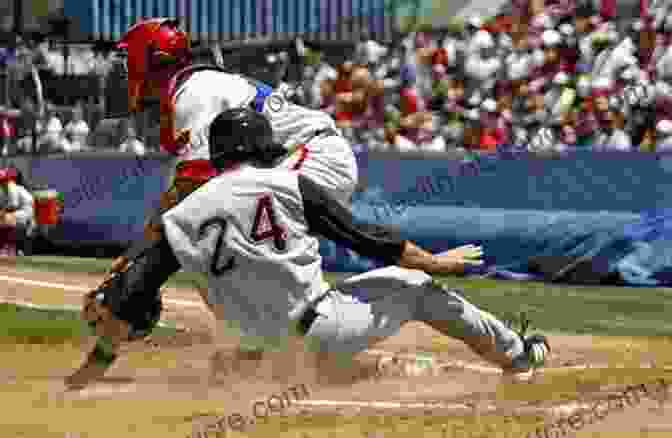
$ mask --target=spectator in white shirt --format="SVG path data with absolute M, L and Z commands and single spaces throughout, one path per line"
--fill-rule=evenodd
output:
M 132 123 L 127 119 L 122 119 L 122 120 L 119 126 L 119 137 L 121 141 L 119 148 L 120 152 L 129 152 L 138 155 L 145 155 L 145 145 L 138 137 L 135 129 Z
M 313 78 L 311 94 L 318 97 L 318 103 L 317 108 L 328 106 L 329 102 L 325 97 L 323 90 L 325 83 L 336 81 L 338 74 L 337 70 L 324 61 L 315 66 L 315 74 Z
M 601 128 L 594 149 L 600 151 L 630 151 L 632 148 L 632 140 L 629 134 L 623 129 L 626 116 L 623 111 L 624 104 L 622 100 L 613 96 L 609 101 L 609 106 L 607 111 L 602 115 L 600 120 Z
M 357 45 L 355 51 L 355 58 L 357 62 L 363 65 L 367 65 L 371 71 L 374 71 L 382 59 L 387 54 L 388 49 L 372 39 L 368 32 L 364 31 L 360 37 L 360 41 Z
M 17 120 L 17 150 L 24 153 L 28 153 L 33 152 L 34 133 L 36 133 L 37 114 L 34 103 L 28 97 L 22 101 L 19 118 Z
M 49 105 L 46 105 L 44 116 L 42 119 L 37 121 L 38 142 L 39 150 L 43 152 L 56 151 L 64 151 L 65 149 L 63 139 L 63 124 L 57 115 Z
M 655 152 L 668 152 L 672 151 L 672 121 L 668 120 L 661 120 L 656 126 L 656 141 Z
M 20 244 L 19 239 L 25 238 L 26 230 L 34 223 L 34 199 L 30 192 L 25 188 L 15 182 L 17 176 L 14 170 L 9 168 L 2 168 L 0 171 L 0 256 L 17 256 L 17 244 Z
M 84 150 L 87 148 L 87 141 L 90 131 L 88 124 L 83 118 L 83 110 L 81 104 L 79 104 L 72 110 L 72 120 L 66 124 L 64 131 L 67 140 L 66 145 L 66 152 L 74 152 Z

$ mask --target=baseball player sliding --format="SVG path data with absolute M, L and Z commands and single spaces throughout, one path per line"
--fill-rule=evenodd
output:
M 288 102 L 280 90 L 275 91 L 269 86 L 239 75 L 231 74 L 213 65 L 194 65 L 189 35 L 179 29 L 177 20 L 166 18 L 155 18 L 141 21 L 130 28 L 117 46 L 127 52 L 129 114 L 143 112 L 149 103 L 158 99 L 160 106 L 160 138 L 162 150 L 175 155 L 177 163 L 173 185 L 162 197 L 160 210 L 150 217 L 145 228 L 145 237 L 150 240 L 161 239 L 160 214 L 174 205 L 217 173 L 209 162 L 208 127 L 212 120 L 225 109 L 247 107 L 264 114 L 272 123 L 276 142 L 282 143 L 289 154 L 283 152 L 282 167 L 306 175 L 343 202 L 348 202 L 357 184 L 357 164 L 350 145 L 340 134 L 330 116 L 324 112 L 307 109 Z M 131 255 L 125 254 L 113 262 L 111 275 L 125 270 Z M 203 300 L 209 307 L 208 297 L 202 293 Z M 81 369 L 89 367 L 86 362 Z
M 207 298 L 218 320 L 238 321 L 243 335 L 270 338 L 298 333 L 319 346 L 319 354 L 355 354 L 396 333 L 407 321 L 422 321 L 447 336 L 463 341 L 484 358 L 500 366 L 509 375 L 523 375 L 544 364 L 551 352 L 546 337 L 515 332 L 493 316 L 470 303 L 459 294 L 441 287 L 430 275 L 460 273 L 468 263 L 482 263 L 464 256 L 481 253 L 459 249 L 435 256 L 383 226 L 355 223 L 351 211 L 330 191 L 303 174 L 291 171 L 280 165 L 287 150 L 275 142 L 271 124 L 265 116 L 250 108 L 237 108 L 224 111 L 213 120 L 208 133 L 210 163 L 220 173 L 160 216 L 161 238 L 139 242 L 131 248 L 126 270 L 118 272 L 100 288 L 86 295 L 84 315 L 102 338 L 91 355 L 91 366 L 68 379 L 69 385 L 80 386 L 99 375 L 116 359 L 121 343 L 147 333 L 158 321 L 161 308 L 159 289 L 168 276 L 180 269 L 204 274 L 208 279 Z M 390 266 L 352 277 L 332 286 L 324 282 L 317 235 L 330 239 L 363 255 L 386 261 Z

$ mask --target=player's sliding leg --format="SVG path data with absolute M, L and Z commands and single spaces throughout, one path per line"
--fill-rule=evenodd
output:
M 424 322 L 447 336 L 460 340 L 485 359 L 501 367 L 504 371 L 514 373 L 525 373 L 544 364 L 551 351 L 545 338 L 538 336 L 524 337 L 487 312 L 480 310 L 457 293 L 440 287 L 430 276 L 423 272 L 395 267 L 387 267 L 359 275 L 346 280 L 336 286 L 337 291 L 330 292 L 316 307 L 318 315 L 306 333 L 309 338 L 314 338 L 320 351 L 337 353 L 342 352 L 356 353 L 366 350 L 379 341 L 395 334 L 405 322 L 412 321 Z

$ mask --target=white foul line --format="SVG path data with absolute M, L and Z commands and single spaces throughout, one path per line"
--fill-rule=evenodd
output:
M 391 409 L 405 408 L 412 409 L 440 409 L 471 410 L 474 406 L 458 403 L 416 402 L 396 402 L 374 401 L 369 402 L 363 401 L 348 401 L 326 400 L 299 400 L 294 403 L 300 406 L 324 406 L 350 408 L 368 408 Z M 487 406 L 491 409 L 495 406 Z
M 479 413 L 494 413 L 503 408 L 491 403 L 487 404 L 479 403 L 470 404 L 458 403 L 430 402 L 414 402 L 358 401 L 314 400 L 299 400 L 293 403 L 303 408 L 318 407 L 354 408 L 389 409 L 414 409 L 452 411 L 479 411 Z M 543 414 L 547 414 L 559 416 L 568 416 L 577 411 L 583 409 L 587 409 L 591 406 L 585 403 L 572 402 L 547 407 L 531 406 L 526 403 L 513 409 L 515 413 Z
M 0 275 L 0 280 L 15 283 L 48 288 L 65 290 L 79 292 L 88 292 L 92 290 L 92 288 L 56 283 L 31 280 L 22 278 Z M 165 299 L 164 302 L 178 306 L 193 307 L 201 307 L 205 308 L 204 304 L 192 301 L 169 299 Z

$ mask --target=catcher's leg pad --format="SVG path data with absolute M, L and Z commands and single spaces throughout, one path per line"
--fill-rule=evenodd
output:
M 159 322 L 162 309 L 162 304 L 160 288 L 171 275 L 180 269 L 180 265 L 174 254 L 165 236 L 159 240 L 152 243 L 138 256 L 130 261 L 126 270 L 115 273 L 97 289 L 87 294 L 87 298 L 97 303 L 108 310 L 115 318 L 127 322 L 130 327 L 129 341 L 141 339 L 147 336 Z M 99 318 L 88 318 L 94 328 Z

